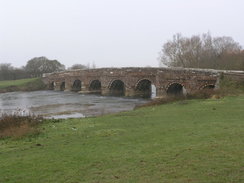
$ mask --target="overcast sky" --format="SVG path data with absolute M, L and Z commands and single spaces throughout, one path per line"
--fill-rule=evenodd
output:
M 56 59 L 68 67 L 76 63 L 85 64 L 94 62 L 97 67 L 158 66 L 158 54 L 163 44 L 168 40 L 176 33 L 181 33 L 185 36 L 189 36 L 209 32 L 214 36 L 231 36 L 244 47 L 244 0 L 0 0 L 0 63 L 12 63 L 12 65 L 17 67 L 25 65 L 27 61 L 34 57 L 45 56 L 51 59 Z

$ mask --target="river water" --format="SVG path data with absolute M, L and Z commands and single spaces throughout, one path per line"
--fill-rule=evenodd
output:
M 148 100 L 140 99 L 136 99 L 117 97 L 111 97 L 95 95 L 86 95 L 80 94 L 73 92 L 49 91 L 36 91 L 34 92 L 16 92 L 4 93 L 0 94 L 0 116 L 5 113 L 10 114 L 27 115 L 29 114 L 40 115 L 47 118 L 77 118 L 82 117 L 97 116 L 105 114 L 131 110 L 137 105 L 142 104 L 148 102 Z

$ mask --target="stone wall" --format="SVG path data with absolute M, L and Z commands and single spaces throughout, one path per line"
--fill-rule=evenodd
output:
M 124 95 L 132 97 L 142 95 L 147 93 L 149 88 L 149 84 L 156 86 L 156 93 L 158 97 L 167 96 L 167 91 L 172 90 L 172 87 L 178 88 L 182 88 L 185 93 L 191 93 L 191 94 L 208 86 L 213 86 L 217 87 L 218 79 L 220 75 L 221 71 L 212 70 L 196 69 L 170 68 L 102 68 L 100 69 L 78 70 L 54 73 L 48 74 L 43 77 L 44 81 L 51 89 L 53 85 L 54 90 L 61 90 L 62 88 L 61 85 L 65 83 L 65 87 L 63 89 L 67 91 L 71 91 L 75 80 L 81 81 L 81 85 L 80 92 L 87 93 L 92 92 L 91 83 L 97 79 L 96 83 L 100 83 L 101 88 L 99 88 L 102 95 L 111 95 L 115 92 L 123 89 Z M 237 78 L 244 78 L 244 72 L 241 73 L 225 72 L 226 75 Z M 99 92 L 98 87 L 97 87 L 95 92 Z

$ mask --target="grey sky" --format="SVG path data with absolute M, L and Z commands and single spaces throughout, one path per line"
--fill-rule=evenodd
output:
M 186 36 L 204 33 L 210 31 L 213 36 L 231 36 L 243 46 L 244 44 L 244 27 L 243 23 L 244 11 L 244 0 L 0 0 L 0 63 L 12 63 L 13 66 L 21 66 L 25 65 L 27 61 L 34 57 L 41 56 L 45 56 L 51 59 L 57 59 L 68 67 L 75 63 L 85 64 L 94 62 L 99 67 L 143 66 L 158 66 L 158 54 L 164 42 L 172 38 L 172 35 L 179 32 Z

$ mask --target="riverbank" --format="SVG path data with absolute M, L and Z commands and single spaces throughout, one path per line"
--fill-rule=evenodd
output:
M 244 179 L 243 167 L 244 157 L 244 125 L 243 120 L 244 96 L 233 96 L 219 99 L 195 100 L 180 101 L 163 105 L 141 108 L 133 111 L 93 118 L 58 120 L 48 120 L 40 126 L 40 134 L 19 139 L 0 139 L 0 182 L 10 183 L 15 182 L 64 182 L 68 183 L 75 182 L 122 182 L 189 182 L 220 182 L 224 183 L 230 182 L 241 183 Z
M 28 78 L 30 79 L 13 80 L 0 81 L 0 93 L 12 92 L 19 91 L 34 91 L 41 90 L 45 89 L 46 86 L 45 85 L 42 81 L 41 78 Z

